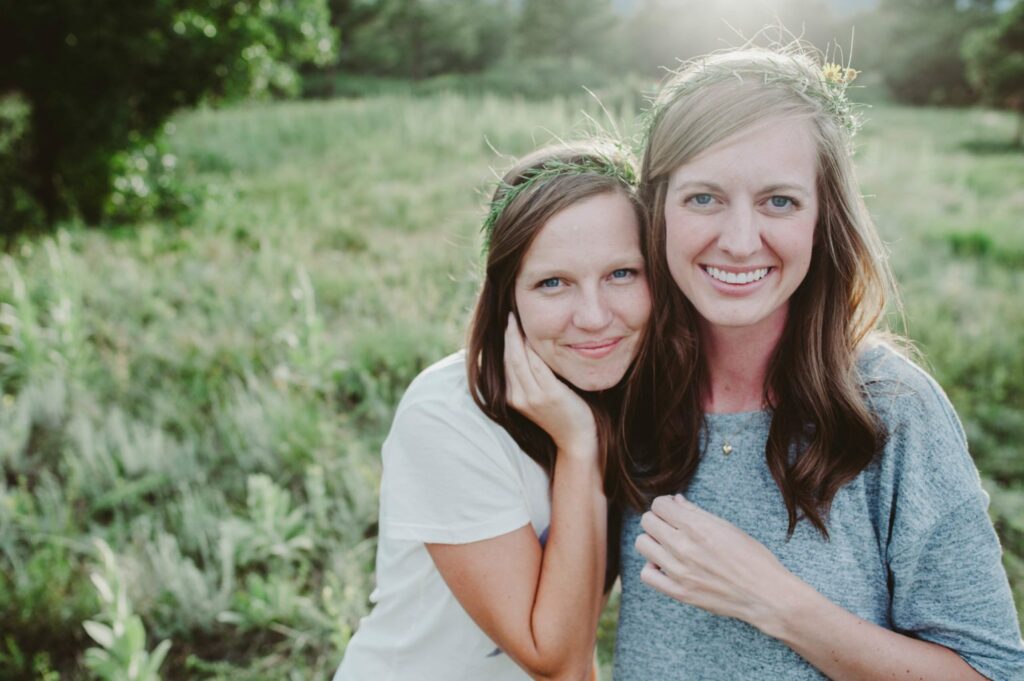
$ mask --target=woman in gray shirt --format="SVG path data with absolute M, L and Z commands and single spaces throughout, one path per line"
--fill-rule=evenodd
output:
M 628 390 L 624 432 L 645 435 L 618 464 L 626 511 L 621 543 L 623 588 L 615 666 L 615 679 L 848 679 L 903 678 L 1024 679 L 1024 646 L 984 493 L 955 413 L 935 381 L 884 343 L 876 328 L 892 284 L 879 238 L 862 201 L 849 153 L 856 122 L 844 91 L 857 72 L 800 53 L 748 50 L 721 53 L 694 61 L 665 85 L 654 110 L 642 167 L 641 193 L 652 220 L 644 243 L 655 310 L 640 358 L 641 368 Z

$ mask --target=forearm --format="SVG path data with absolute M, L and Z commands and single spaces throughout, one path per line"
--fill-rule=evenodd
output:
M 937 644 L 912 638 L 867 621 L 833 603 L 792 574 L 786 588 L 778 592 L 779 596 L 772 608 L 753 618 L 762 620 L 755 624 L 762 632 L 783 642 L 831 679 L 865 681 L 880 679 L 960 679 L 981 680 L 985 679 L 952 650 Z
M 591 457 L 581 457 L 559 452 L 553 474 L 551 520 L 547 543 L 543 556 L 536 597 L 531 615 L 531 630 L 540 665 L 537 670 L 539 678 L 587 678 L 592 664 L 597 621 L 600 615 L 606 551 L 607 503 L 603 493 L 600 471 Z

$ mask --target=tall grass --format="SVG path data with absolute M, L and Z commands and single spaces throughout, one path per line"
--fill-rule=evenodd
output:
M 368 605 L 373 565 L 380 445 L 405 384 L 423 367 L 459 346 L 476 287 L 482 196 L 506 160 L 556 136 L 569 137 L 589 127 L 580 109 L 601 121 L 604 115 L 592 101 L 567 99 L 533 102 L 488 96 L 394 94 L 359 100 L 250 105 L 222 111 L 197 111 L 177 118 L 170 142 L 182 178 L 203 197 L 189 226 L 147 223 L 130 230 L 104 231 L 69 225 L 55 237 L 25 240 L 0 261 L 0 643 L 0 677 L 86 679 L 85 651 L 98 645 L 82 625 L 110 608 L 89 574 L 114 574 L 145 629 L 144 651 L 172 642 L 159 672 L 167 679 L 309 679 L 329 676 Z M 997 144 L 1012 128 L 1010 117 L 990 112 L 913 110 L 879 107 L 871 110 L 858 155 L 858 170 L 902 281 L 910 331 L 962 415 L 989 489 L 1019 607 L 1024 607 L 1024 407 L 1024 312 L 1018 301 L 1024 245 L 1016 218 L 1024 204 L 1024 164 Z M 613 112 L 633 132 L 636 115 L 629 100 Z M 604 625 L 604 657 L 611 634 L 611 611 Z M 96 547 L 109 545 L 113 563 Z

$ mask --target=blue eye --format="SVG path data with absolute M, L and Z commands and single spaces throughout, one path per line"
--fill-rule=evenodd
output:
M 553 289 L 558 287 L 561 283 L 561 279 L 556 277 L 554 278 L 550 278 L 543 280 L 538 283 L 539 288 L 549 289 Z
M 779 195 L 775 195 L 769 198 L 770 205 L 775 208 L 788 208 L 795 205 L 795 202 L 789 197 Z
M 711 204 L 714 199 L 711 194 L 705 193 L 700 193 L 692 196 L 690 200 L 697 205 L 702 206 L 707 206 Z
M 636 274 L 636 270 L 629 268 L 622 268 L 614 270 L 611 274 L 611 278 L 620 280 L 630 278 Z

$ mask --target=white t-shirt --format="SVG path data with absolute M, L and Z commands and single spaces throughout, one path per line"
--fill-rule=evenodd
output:
M 410 679 L 426 681 L 520 681 L 528 677 L 467 615 L 443 580 L 423 543 L 461 544 L 499 536 L 530 524 L 539 537 L 547 530 L 550 519 L 549 478 L 542 468 L 522 451 L 506 431 L 488 418 L 474 403 L 467 386 L 464 352 L 446 358 L 423 371 L 411 384 L 400 403 L 382 451 L 383 466 L 375 589 L 370 598 L 375 605 L 348 645 L 333 681 L 394 681 Z

